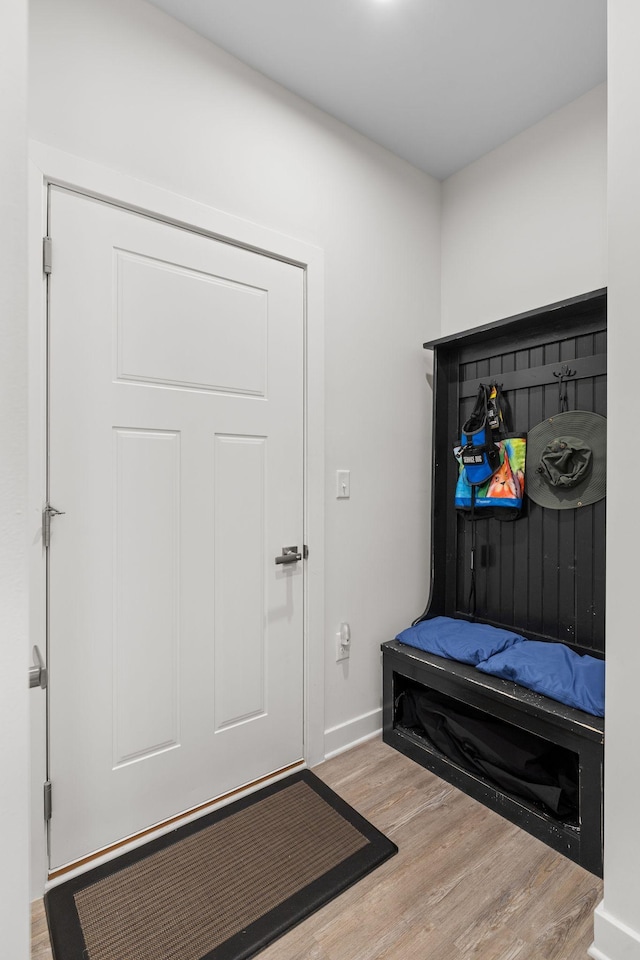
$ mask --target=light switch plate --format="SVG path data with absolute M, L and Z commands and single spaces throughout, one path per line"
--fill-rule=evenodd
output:
M 346 499 L 350 498 L 350 470 L 337 470 L 336 475 L 336 499 Z

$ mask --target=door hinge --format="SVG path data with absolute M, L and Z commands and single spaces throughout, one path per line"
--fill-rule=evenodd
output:
M 64 515 L 65 511 L 60 511 L 48 504 L 47 504 L 43 512 L 42 527 L 43 544 L 45 549 L 49 548 L 51 540 L 51 518 L 55 516 Z
M 51 237 L 47 236 L 43 238 L 43 272 L 48 275 L 52 272 L 52 241 Z
M 44 784 L 44 819 L 46 823 L 51 819 L 52 813 L 52 784 L 50 780 L 47 780 Z

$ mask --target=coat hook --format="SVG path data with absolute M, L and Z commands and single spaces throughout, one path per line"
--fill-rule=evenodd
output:
M 559 379 L 559 404 L 560 412 L 564 412 L 568 411 L 568 397 L 566 389 L 565 381 L 570 378 L 576 376 L 576 371 L 571 369 L 567 363 L 563 363 L 559 371 L 553 371 L 553 376 Z

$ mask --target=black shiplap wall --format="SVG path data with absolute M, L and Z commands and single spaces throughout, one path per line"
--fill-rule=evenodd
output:
M 538 422 L 559 412 L 559 384 L 554 374 L 566 363 L 576 374 L 566 382 L 569 408 L 587 410 L 606 416 L 606 293 L 599 291 L 426 345 L 435 351 L 434 460 L 431 599 L 425 615 L 468 616 L 471 526 L 453 507 L 457 468 L 451 449 L 473 405 L 479 381 L 501 381 L 511 410 L 513 432 L 526 432 Z M 476 521 L 476 619 L 514 629 L 535 639 L 561 640 L 579 651 L 604 656 L 605 570 L 605 501 L 574 510 L 547 510 L 527 499 L 524 514 L 516 522 Z

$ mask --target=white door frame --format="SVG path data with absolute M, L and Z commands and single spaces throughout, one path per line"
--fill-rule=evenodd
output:
M 42 238 L 46 233 L 48 185 L 55 184 L 233 244 L 295 264 L 305 270 L 305 361 L 304 542 L 310 546 L 304 579 L 304 759 L 310 767 L 324 760 L 324 253 L 319 248 L 49 146 L 31 140 L 29 180 L 29 452 L 28 528 L 29 534 L 30 646 L 38 645 L 43 654 L 46 648 L 45 557 L 41 535 L 41 518 L 46 499 L 46 377 L 47 373 L 46 288 L 42 265 Z M 47 878 L 46 834 L 43 818 L 43 785 L 46 773 L 46 716 L 44 691 L 31 691 L 32 789 L 32 898 L 41 897 Z M 55 271 L 55 235 L 53 239 L 53 266 Z

